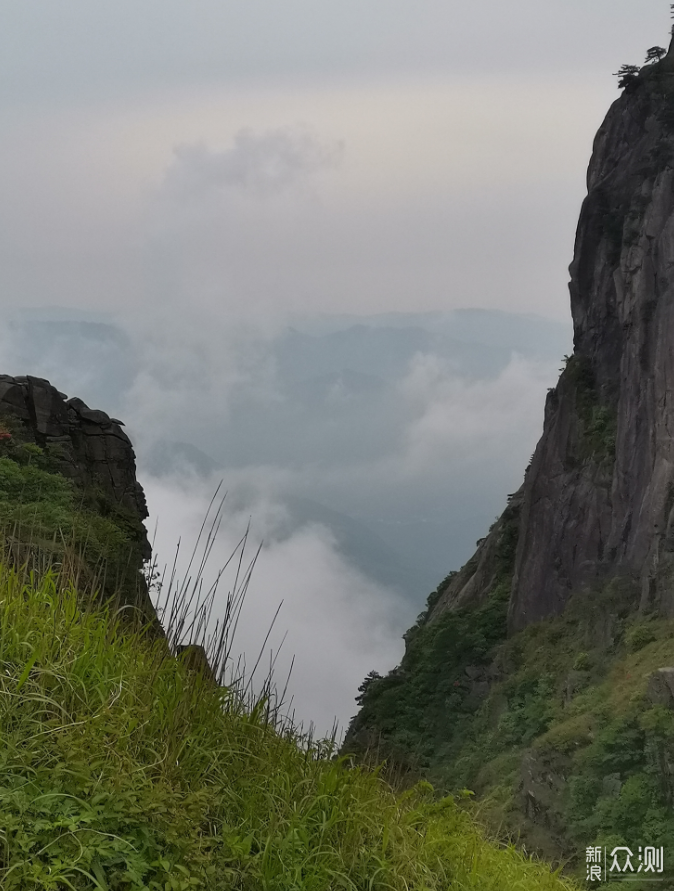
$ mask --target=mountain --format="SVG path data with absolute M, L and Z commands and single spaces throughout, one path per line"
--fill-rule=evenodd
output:
M 157 440 L 148 452 L 145 459 L 147 469 L 154 475 L 159 477 L 172 474 L 183 475 L 193 474 L 206 479 L 217 472 L 219 465 L 214 459 L 193 444 L 180 441 L 164 440 Z
M 288 536 L 298 529 L 308 525 L 319 524 L 330 532 L 340 553 L 363 574 L 389 589 L 411 596 L 419 581 L 417 568 L 406 563 L 400 552 L 390 547 L 368 526 L 349 516 L 329 508 L 311 499 L 288 495 L 281 501 L 288 514 L 286 528 L 278 530 L 278 534 Z
M 511 445 L 505 461 L 477 461 L 477 452 L 496 448 L 464 416 L 480 397 L 467 394 L 473 385 L 481 394 L 512 366 L 514 353 L 526 358 L 522 384 L 527 390 L 552 383 L 556 364 L 570 348 L 569 325 L 536 316 L 477 309 L 424 313 L 383 313 L 366 316 L 334 315 L 292 316 L 289 325 L 270 339 L 255 335 L 238 352 L 256 362 L 241 369 L 235 389 L 228 384 L 229 370 L 221 381 L 216 360 L 209 387 L 190 367 L 182 350 L 171 357 L 171 373 L 181 386 L 167 389 L 164 353 L 152 349 L 115 317 L 62 308 L 14 311 L 5 338 L 0 337 L 0 356 L 8 369 L 58 381 L 63 388 L 130 420 L 135 429 L 141 472 L 172 473 L 187 465 L 201 473 L 269 467 L 294 480 L 292 495 L 313 500 L 368 527 L 415 573 L 409 597 L 431 590 L 448 567 L 459 567 L 517 479 L 519 460 Z M 456 399 L 456 441 L 430 451 L 413 479 L 401 464 L 417 438 L 412 434 L 421 422 L 423 436 L 446 435 L 436 427 L 436 401 Z M 538 431 L 538 416 L 530 416 L 518 435 L 522 458 L 531 453 Z M 144 425 L 138 409 L 138 392 L 144 393 L 155 414 L 152 425 Z M 459 430 L 475 438 L 464 457 Z M 388 472 L 363 472 L 368 467 L 390 468 Z M 165 445 L 178 438 L 184 441 L 179 447 Z M 518 401 L 512 389 L 506 398 Z
M 398 329 L 415 329 L 439 335 L 454 343 L 464 343 L 483 346 L 497 346 L 502 349 L 543 357 L 563 355 L 568 347 L 567 323 L 536 315 L 481 308 L 461 308 L 450 311 L 407 312 L 385 312 L 369 315 L 337 314 L 290 315 L 289 328 L 314 337 L 323 337 L 355 327 Z
M 562 611 L 573 591 L 596 580 L 618 575 L 639 585 L 635 606 L 674 616 L 674 595 L 670 592 L 674 566 L 674 417 L 673 385 L 674 291 L 671 268 L 674 237 L 674 115 L 669 108 L 674 96 L 674 55 L 671 51 L 661 62 L 644 69 L 611 109 L 596 138 L 588 175 L 588 194 L 582 207 L 571 268 L 570 294 L 574 329 L 574 350 L 555 388 L 548 393 L 543 433 L 521 491 L 521 517 L 508 622 L 512 631 Z M 435 616 L 458 599 L 465 603 L 467 594 L 453 589 L 445 593 L 435 608 Z M 485 594 L 485 586 L 476 584 L 475 603 Z M 496 536 L 484 542 L 482 553 L 489 551 Z
M 548 392 L 543 433 L 520 487 L 464 567 L 443 580 L 414 627 L 407 632 L 404 661 L 387 677 L 369 676 L 361 688 L 360 711 L 351 724 L 345 748 L 362 754 L 374 744 L 411 772 L 427 775 L 448 788 L 466 785 L 482 794 L 482 813 L 549 856 L 572 861 L 582 873 L 586 846 L 663 846 L 674 850 L 674 696 L 667 685 L 674 676 L 674 471 L 674 85 L 674 41 L 665 57 L 623 77 L 624 94 L 611 106 L 595 140 L 569 274 L 575 345 L 556 386 Z
M 361 317 L 345 315 L 297 317 L 294 322 L 273 344 L 273 351 L 280 378 L 290 384 L 307 377 L 350 369 L 359 373 L 376 375 L 390 382 L 400 379 L 408 372 L 410 362 L 417 354 L 431 354 L 449 360 L 458 375 L 474 379 L 492 378 L 505 368 L 515 352 L 530 359 L 557 360 L 569 349 L 568 332 L 564 324 L 537 316 L 478 309 L 461 309 L 446 313 L 386 313 Z

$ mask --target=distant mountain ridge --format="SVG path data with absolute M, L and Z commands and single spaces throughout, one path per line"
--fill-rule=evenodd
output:
M 569 326 L 543 318 L 485 310 L 460 310 L 444 313 L 388 313 L 372 316 L 291 316 L 290 326 L 273 337 L 252 342 L 257 368 L 267 369 L 261 382 L 242 373 L 240 385 L 230 391 L 222 386 L 224 404 L 218 404 L 217 380 L 203 387 L 200 379 L 175 369 L 182 389 L 193 379 L 187 426 L 184 408 L 175 417 L 170 414 L 171 392 L 147 365 L 142 344 L 113 318 L 58 308 L 14 313 L 9 337 L 0 347 L 8 369 L 17 373 L 27 368 L 46 378 L 58 379 L 66 390 L 80 393 L 89 404 L 103 404 L 133 422 L 137 395 L 134 386 L 157 387 L 150 399 L 166 420 L 161 428 L 138 420 L 133 428 L 141 473 L 169 473 L 184 466 L 203 474 L 265 466 L 301 478 L 307 468 L 326 467 L 325 479 L 370 464 L 384 464 L 406 449 L 407 431 L 418 409 L 404 394 L 404 383 L 415 363 L 431 357 L 445 375 L 469 384 L 497 380 L 516 354 L 554 369 L 570 347 Z M 467 502 L 468 480 L 463 473 L 454 483 L 448 470 L 447 483 L 405 493 L 396 501 L 393 487 L 383 480 L 370 499 L 341 485 L 333 492 L 300 483 L 289 494 L 314 501 L 360 524 L 398 556 L 398 564 L 417 579 L 401 584 L 411 598 L 431 589 L 448 566 L 459 566 L 496 510 L 499 496 L 474 494 Z M 501 483 L 501 492 L 511 491 L 511 478 Z

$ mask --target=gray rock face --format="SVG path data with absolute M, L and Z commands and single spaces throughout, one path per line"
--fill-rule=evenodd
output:
M 674 668 L 668 667 L 657 670 L 649 677 L 647 689 L 648 698 L 655 704 L 661 705 L 670 709 L 674 709 Z
M 571 268 L 570 296 L 574 327 L 574 352 L 546 401 L 544 431 L 524 480 L 509 618 L 511 632 L 562 611 L 572 591 L 616 573 L 637 579 L 641 593 L 634 606 L 656 609 L 663 615 L 674 616 L 674 272 L 674 54 L 672 47 L 663 61 L 646 67 L 613 105 L 597 135 L 588 174 L 588 194 L 582 207 Z M 485 589 L 476 571 L 461 579 L 461 590 L 449 590 L 435 608 L 437 613 L 459 601 L 480 603 Z M 479 549 L 477 563 L 490 548 L 496 529 Z
M 132 511 L 143 521 L 148 515 L 143 489 L 136 479 L 135 455 L 129 439 L 118 422 L 112 419 L 104 412 L 89 409 L 80 398 L 68 399 L 46 380 L 30 376 L 14 377 L 0 374 L 0 416 L 9 415 L 19 419 L 30 438 L 40 446 L 58 445 L 60 472 L 84 488 L 98 488 L 116 503 Z M 140 542 L 143 556 L 150 558 L 150 547 L 146 537 Z
M 447 610 L 455 610 L 463 607 L 482 606 L 504 578 L 512 576 L 513 548 L 518 537 L 523 496 L 523 486 L 517 492 L 510 496 L 508 506 L 502 515 L 495 523 L 486 537 L 479 542 L 476 553 L 460 571 L 453 576 L 445 588 L 441 591 L 440 596 L 429 617 L 429 622 Z

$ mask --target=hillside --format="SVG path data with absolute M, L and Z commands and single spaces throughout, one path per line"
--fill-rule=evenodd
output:
M 452 797 L 439 798 L 427 783 L 397 795 L 377 772 L 355 767 L 348 758 L 337 759 L 331 742 L 316 741 L 283 719 L 270 678 L 258 699 L 253 699 L 244 679 L 225 672 L 228 636 L 214 636 L 190 617 L 205 615 L 208 599 L 190 602 L 184 588 L 162 591 L 164 624 L 161 633 L 142 574 L 150 553 L 142 522 L 145 512 L 142 490 L 136 482 L 133 450 L 119 422 L 59 392 L 43 379 L 2 376 L 0 382 L 0 886 L 5 891 L 152 891 L 187 891 L 191 888 L 251 891 L 445 889 L 496 891 L 504 886 L 557 891 L 574 887 L 513 848 L 491 844 Z M 210 667 L 194 646 L 207 645 Z M 229 681 L 216 685 L 213 673 Z
M 0 882 L 5 891 L 56 888 L 138 891 L 142 889 L 275 889 L 486 889 L 516 888 L 571 891 L 571 886 L 511 848 L 490 846 L 452 799 L 435 800 L 428 784 L 397 797 L 379 776 L 330 758 L 332 749 L 275 724 L 264 700 L 246 708 L 234 689 L 214 686 L 207 676 L 170 657 L 163 642 L 123 626 L 104 608 L 81 610 L 78 594 L 65 579 L 49 572 L 38 583 L 0 566 L 0 657 L 5 667 L 0 682 L 0 731 L 2 762 L 0 781 Z
M 521 485 L 466 565 L 442 582 L 407 637 L 402 664 L 384 679 L 372 674 L 361 687 L 360 709 L 351 726 L 344 751 L 366 752 L 374 746 L 415 775 L 428 776 L 447 789 L 467 786 L 479 793 L 482 818 L 549 857 L 570 858 L 584 875 L 586 847 L 659 846 L 674 852 L 672 764 L 674 760 L 674 701 L 667 683 L 674 674 L 673 578 L 674 406 L 672 401 L 674 321 L 671 269 L 674 256 L 674 48 L 663 57 L 622 78 L 623 94 L 612 106 L 596 137 L 570 272 L 575 346 L 546 402 L 543 434 Z M 672 887 L 673 865 L 663 887 Z

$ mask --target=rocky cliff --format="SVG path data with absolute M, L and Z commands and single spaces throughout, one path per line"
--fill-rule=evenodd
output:
M 361 757 L 387 758 L 399 771 L 428 777 L 444 791 L 471 789 L 480 797 L 480 814 L 494 830 L 525 841 L 527 848 L 570 864 L 584 880 L 586 845 L 674 845 L 674 699 L 670 690 L 674 661 L 674 47 L 661 59 L 623 76 L 624 93 L 612 106 L 596 137 L 576 238 L 570 286 L 575 346 L 546 402 L 543 433 L 521 486 L 464 567 L 445 578 L 406 637 L 402 663 L 383 678 L 373 671 L 360 686 L 359 711 L 350 724 L 343 750 Z
M 662 59 L 629 78 L 623 94 L 612 106 L 597 135 L 587 177 L 588 193 L 580 213 L 571 272 L 570 292 L 574 329 L 574 352 L 547 398 L 543 433 L 522 487 L 513 500 L 519 515 L 519 533 L 508 615 L 510 633 L 563 610 L 573 592 L 598 579 L 617 574 L 636 580 L 640 609 L 654 608 L 666 616 L 674 615 L 674 288 L 674 49 Z M 471 562 L 443 591 L 430 615 L 431 622 L 448 609 L 484 601 L 490 591 L 490 556 L 502 532 L 503 520 L 496 525 Z
M 99 564 L 101 583 L 110 593 L 115 587 L 123 591 L 125 601 L 137 599 L 153 615 L 140 570 L 151 551 L 143 521 L 148 515 L 144 494 L 136 478 L 134 451 L 121 423 L 104 412 L 90 409 L 80 398 L 68 398 L 43 378 L 0 375 L 0 531 L 6 544 L 10 542 L 24 560 L 28 551 L 53 549 L 61 556 L 66 545 L 79 557 L 82 567 Z
M 141 521 L 148 517 L 148 513 L 143 490 L 135 476 L 135 455 L 130 440 L 122 429 L 122 422 L 109 416 L 103 411 L 90 409 L 81 399 L 74 397 L 69 399 L 46 380 L 30 376 L 16 376 L 0 375 L 0 417 L 10 415 L 20 420 L 24 431 L 34 443 L 42 447 L 58 446 L 58 470 L 83 488 L 99 487 L 117 503 L 135 513 Z M 145 539 L 144 550 L 149 558 L 149 545 Z

